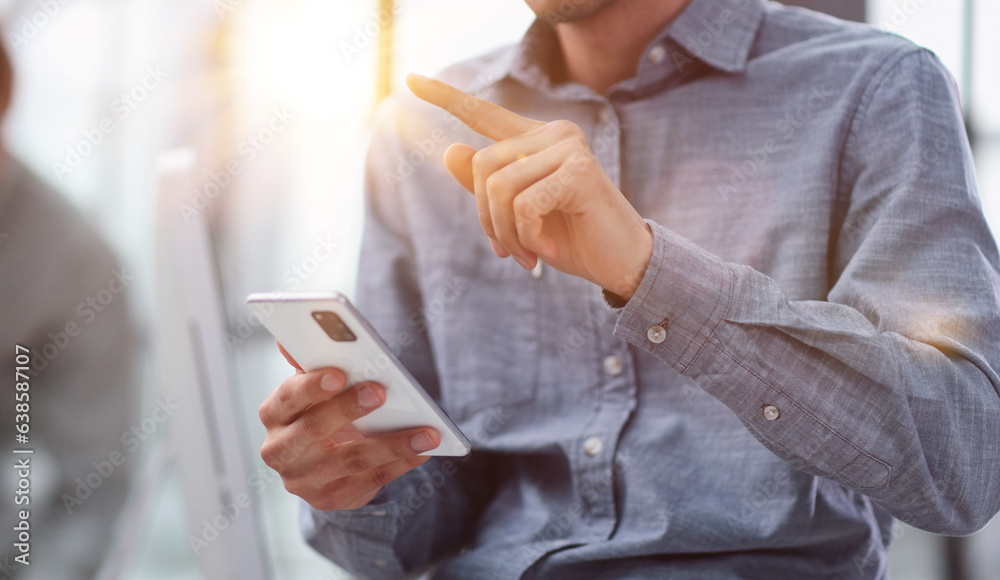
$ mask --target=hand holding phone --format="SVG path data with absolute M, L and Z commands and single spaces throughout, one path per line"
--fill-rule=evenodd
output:
M 268 432 L 260 453 L 265 462 L 281 474 L 286 488 L 320 510 L 349 509 L 365 505 L 385 484 L 426 461 L 428 454 L 465 455 L 470 451 L 469 441 L 402 367 L 374 331 L 344 297 L 335 293 L 252 295 L 248 301 L 283 348 L 283 354 L 299 371 L 280 385 L 261 405 L 260 416 Z

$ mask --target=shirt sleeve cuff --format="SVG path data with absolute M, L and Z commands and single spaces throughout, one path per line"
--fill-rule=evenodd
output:
M 620 296 L 605 289 L 602 289 L 602 297 L 606 306 L 614 312 L 618 313 L 628 304 L 628 300 Z
M 361 575 L 367 578 L 397 578 L 403 576 L 403 570 L 393 550 L 394 541 L 398 533 L 398 520 L 394 503 L 370 504 L 354 510 L 323 512 L 312 508 L 303 502 L 300 522 L 304 537 L 315 549 L 354 574 Z
M 735 275 L 727 263 L 671 230 L 647 220 L 653 233 L 653 253 L 643 278 L 631 299 L 621 307 L 604 292 L 605 303 L 619 314 L 614 333 L 618 337 L 653 354 L 683 374 L 692 363 L 723 319 L 730 306 Z

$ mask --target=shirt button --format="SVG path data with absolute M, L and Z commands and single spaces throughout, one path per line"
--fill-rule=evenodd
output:
M 658 64 L 662 62 L 666 56 L 666 50 L 662 45 L 657 45 L 652 48 L 649 53 L 648 56 L 649 61 L 654 64 Z
M 606 124 L 611 121 L 612 117 L 612 111 L 607 107 L 600 109 L 599 116 L 599 120 L 602 124 Z
M 612 377 L 617 377 L 623 372 L 623 364 L 620 358 L 614 355 L 610 355 L 604 359 L 604 363 L 603 364 L 605 373 Z
M 586 454 L 591 457 L 597 456 L 603 450 L 603 444 L 600 438 L 596 437 L 589 437 L 584 443 L 583 449 Z
M 777 420 L 780 416 L 780 411 L 776 406 L 767 404 L 763 406 L 763 415 L 765 419 L 769 421 L 773 421 Z
M 371 562 L 372 566 L 378 568 L 383 568 L 386 566 L 387 562 L 383 560 L 379 559 L 376 559 Z
M 541 278 L 543 273 L 543 261 L 539 258 L 536 263 L 536 265 L 531 271 L 531 275 L 533 279 L 537 280 Z
M 664 327 L 658 324 L 649 327 L 647 331 L 647 337 L 649 341 L 655 344 L 659 344 L 665 341 L 666 337 L 666 331 Z

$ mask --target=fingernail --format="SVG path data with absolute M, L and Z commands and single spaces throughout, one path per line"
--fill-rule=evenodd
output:
M 415 435 L 411 439 L 411 448 L 418 453 L 428 451 L 434 448 L 435 446 L 432 440 L 424 431 Z
M 326 391 L 331 392 L 338 390 L 341 386 L 341 383 L 337 376 L 333 373 L 326 373 L 321 379 L 321 388 Z
M 516 256 L 513 256 L 516 262 L 523 268 L 527 270 L 531 270 L 533 267 L 529 265 L 529 263 L 524 259 L 520 257 L 515 255 Z
M 371 408 L 380 404 L 380 400 L 370 386 L 364 385 L 358 391 L 358 403 L 364 408 Z

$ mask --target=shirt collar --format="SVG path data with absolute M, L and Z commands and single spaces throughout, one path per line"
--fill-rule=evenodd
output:
M 665 29 L 671 39 L 694 57 L 719 70 L 731 73 L 745 72 L 750 51 L 762 23 L 764 14 L 764 7 L 761 0 L 692 0 L 682 13 Z
M 763 0 L 691 0 L 685 8 L 645 49 L 636 76 L 621 83 L 636 88 L 657 83 L 684 66 L 682 60 L 695 59 L 722 72 L 737 73 L 745 71 L 750 51 L 763 20 L 764 12 Z M 553 89 L 548 73 L 553 59 L 558 58 L 559 49 L 554 32 L 548 23 L 536 19 L 518 45 L 498 56 L 485 68 L 480 86 L 510 77 L 527 85 L 544 90 Z M 583 87 L 561 90 L 562 97 L 572 97 L 565 91 L 578 92 L 582 98 L 589 92 Z M 687 53 L 681 56 L 671 52 L 672 47 L 680 47 Z M 666 50 L 666 58 L 658 58 L 653 52 Z

